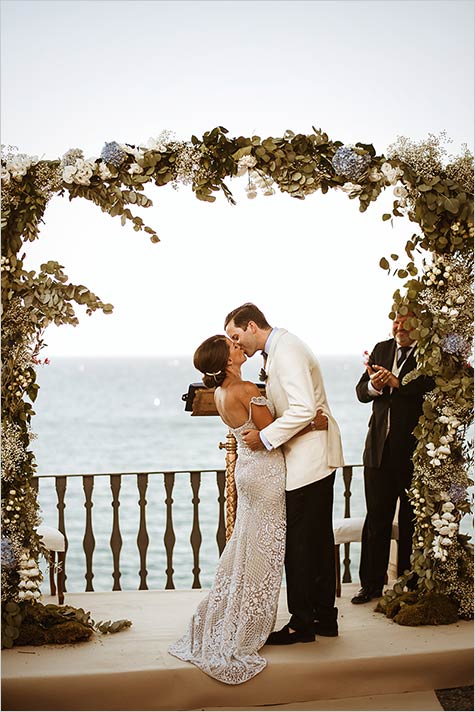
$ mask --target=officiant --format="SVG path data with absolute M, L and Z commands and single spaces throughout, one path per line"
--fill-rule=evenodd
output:
M 422 375 L 403 386 L 403 377 L 417 367 L 416 342 L 411 338 L 407 319 L 414 315 L 410 313 L 406 315 L 397 314 L 392 324 L 392 338 L 376 344 L 369 358 L 366 369 L 355 388 L 358 400 L 363 403 L 372 403 L 372 412 L 363 456 L 365 496 L 367 512 L 362 535 L 361 557 L 359 570 L 361 589 L 352 599 L 352 604 L 362 604 L 381 596 L 389 559 L 392 525 L 398 500 L 399 504 L 398 523 L 399 527 L 397 572 L 399 576 L 411 568 L 410 561 L 414 528 L 414 513 L 406 492 L 410 487 L 413 474 L 412 457 L 417 443 L 413 432 L 422 413 L 424 395 L 434 387 L 433 379 Z

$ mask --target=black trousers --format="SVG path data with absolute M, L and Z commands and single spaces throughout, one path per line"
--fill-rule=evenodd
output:
M 334 539 L 332 518 L 335 471 L 323 479 L 300 488 L 286 492 L 287 524 L 285 566 L 288 608 L 291 615 L 289 624 L 292 629 L 302 631 L 313 629 L 314 621 L 318 620 L 329 623 L 336 620 L 337 610 L 334 606 L 336 585 L 334 551 Z
M 382 460 L 380 468 L 364 468 L 365 493 L 367 512 L 363 529 L 360 568 L 360 580 L 362 586 L 372 589 L 379 589 L 383 587 L 389 559 L 392 526 L 398 498 L 400 503 L 398 518 L 399 529 L 397 573 L 399 577 L 406 569 L 410 569 L 410 560 L 412 549 L 412 538 L 414 530 L 414 514 L 405 490 L 410 488 L 413 472 L 412 460 L 402 464 L 395 453 L 391 454 L 390 440 L 387 439 L 384 447 Z

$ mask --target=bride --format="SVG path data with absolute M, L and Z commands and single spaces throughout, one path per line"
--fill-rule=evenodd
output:
M 272 422 L 274 413 L 272 404 L 261 395 L 257 386 L 241 378 L 241 367 L 247 358 L 239 345 L 221 334 L 209 338 L 200 345 L 194 356 L 194 365 L 203 375 L 203 384 L 211 388 L 217 386 L 214 397 L 219 415 L 237 438 L 238 456 L 235 473 L 238 502 L 236 519 L 233 532 L 220 558 L 212 588 L 199 605 L 190 622 L 187 632 L 168 649 L 172 655 L 194 664 L 213 678 L 228 684 L 241 684 L 264 670 L 267 662 L 258 652 L 274 628 L 284 564 L 286 523 L 285 518 L 285 462 L 280 449 L 269 451 L 251 451 L 242 440 L 242 433 L 250 428 L 262 429 Z

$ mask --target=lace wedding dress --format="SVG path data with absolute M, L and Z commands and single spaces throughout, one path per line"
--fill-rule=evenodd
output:
M 209 593 L 199 605 L 190 623 L 186 634 L 168 649 L 171 654 L 185 661 L 191 662 L 213 678 L 228 684 L 239 684 L 248 680 L 263 670 L 267 663 L 258 653 L 274 627 L 282 578 L 285 547 L 285 462 L 280 450 L 252 452 L 242 441 L 242 431 L 254 427 L 251 416 L 240 428 L 232 429 L 238 443 L 238 456 L 235 473 L 238 502 L 236 519 L 233 533 L 220 558 L 213 585 Z M 252 398 L 251 403 L 265 405 L 273 412 L 272 405 L 262 396 Z

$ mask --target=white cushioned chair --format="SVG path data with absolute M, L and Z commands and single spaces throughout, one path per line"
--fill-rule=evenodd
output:
M 45 525 L 41 525 L 36 528 L 37 533 L 42 540 L 45 547 L 50 553 L 49 575 L 51 596 L 55 596 L 57 591 L 59 605 L 62 605 L 64 601 L 64 575 L 65 553 L 65 537 L 59 530 Z M 56 552 L 58 553 L 57 580 L 57 586 L 55 582 L 54 572 L 55 574 Z
M 341 581 L 340 558 L 340 545 L 353 542 L 361 542 L 363 528 L 365 517 L 349 517 L 347 518 L 337 518 L 333 520 L 333 525 L 335 541 L 335 561 L 336 583 L 336 596 L 341 597 Z M 397 522 L 393 522 L 391 537 L 394 540 L 398 540 L 399 531 Z

